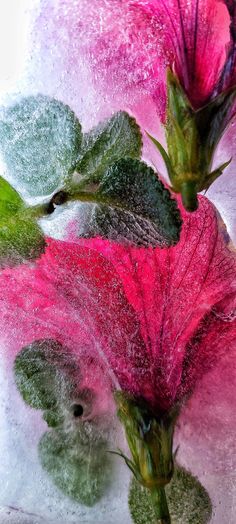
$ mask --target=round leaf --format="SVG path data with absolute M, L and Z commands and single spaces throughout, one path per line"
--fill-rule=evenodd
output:
M 24 207 L 24 203 L 20 196 L 17 192 L 4 178 L 0 177 L 0 220 L 1 220 L 9 216 L 10 217 Z
M 53 482 L 69 497 L 87 506 L 93 506 L 102 496 L 110 478 L 109 471 L 110 471 L 109 456 L 106 450 L 105 444 L 102 440 L 98 440 L 89 429 L 87 433 L 84 425 L 76 432 L 64 432 L 60 430 L 45 433 L 41 439 L 39 445 L 39 455 L 42 466 L 52 478 Z
M 33 220 L 25 220 L 20 216 L 16 215 L 11 218 L 0 219 L 0 266 L 1 268 L 14 266 L 22 263 L 28 260 L 33 260 L 39 257 L 44 251 L 46 245 L 43 234 L 37 223 Z
M 42 95 L 26 97 L 15 105 L 5 110 L 0 121 L 0 147 L 3 154 L 9 171 L 12 177 L 17 180 L 18 185 L 22 185 L 29 195 L 36 196 L 49 194 L 61 186 L 68 175 L 74 168 L 81 142 L 81 126 L 73 111 L 67 106 L 58 101 Z
M 86 221 L 83 232 L 81 236 L 86 237 L 100 236 L 123 243 L 145 247 L 168 247 L 176 244 L 179 240 L 182 222 L 176 202 L 158 178 L 154 170 L 143 162 L 129 158 L 120 160 L 108 168 L 101 180 L 98 191 L 93 193 L 93 199 L 97 205 L 93 208 L 90 219 Z
M 83 136 L 82 144 L 77 163 L 76 170 L 82 175 L 92 176 L 93 180 L 99 180 L 107 167 L 123 157 L 140 158 L 142 146 L 142 137 L 140 129 L 134 118 L 125 112 L 120 111 L 108 119 L 103 122 Z
M 45 419 L 49 421 L 49 425 L 55 425 L 56 421 L 60 422 L 61 418 L 58 412 L 53 417 L 51 411 L 57 411 L 59 406 L 66 396 L 72 395 L 77 388 L 80 377 L 79 367 L 72 355 L 58 342 L 50 339 L 36 341 L 23 349 L 16 358 L 14 367 L 16 384 L 25 402 L 34 408 L 46 410 Z

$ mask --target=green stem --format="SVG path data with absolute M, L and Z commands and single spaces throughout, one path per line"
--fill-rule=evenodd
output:
M 59 203 L 71 202 L 75 201 L 91 203 L 96 204 L 104 204 L 113 207 L 122 211 L 126 209 L 125 202 L 124 204 L 110 197 L 103 196 L 103 195 L 97 192 L 93 192 L 78 190 L 73 190 L 68 192 L 64 192 L 65 198 L 64 202 Z M 38 219 L 48 215 L 52 212 L 51 207 L 52 203 L 57 204 L 56 200 L 53 203 L 53 199 L 56 198 L 57 194 L 55 194 L 51 201 L 45 204 L 28 207 L 25 211 L 28 217 Z
M 164 487 L 155 487 L 150 490 L 151 498 L 155 514 L 155 516 L 157 519 L 156 524 L 171 524 L 171 520 L 170 516 Z
M 37 219 L 39 219 L 43 217 L 48 214 L 47 209 L 48 204 L 39 204 L 41 205 L 31 206 L 27 207 L 24 211 L 24 217 L 32 219 L 32 218 Z

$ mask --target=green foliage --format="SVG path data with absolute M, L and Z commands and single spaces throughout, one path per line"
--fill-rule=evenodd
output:
M 38 446 L 39 456 L 42 466 L 52 479 L 56 486 L 62 490 L 65 495 L 87 506 L 91 506 L 97 502 L 102 495 L 110 480 L 110 464 L 109 455 L 106 450 L 106 443 L 101 437 L 100 432 L 93 423 L 86 419 L 92 411 L 94 399 L 94 392 L 88 388 L 81 388 L 81 374 L 76 357 L 59 343 L 51 339 L 36 341 L 23 349 L 16 358 L 14 367 L 16 384 L 25 402 L 34 408 L 43 410 L 43 418 L 48 425 L 53 430 L 44 434 L 41 439 Z
M 71 354 L 68 356 L 67 350 L 59 343 L 51 339 L 39 340 L 22 349 L 22 350 L 16 358 L 14 368 L 16 384 L 24 400 L 33 408 L 46 410 L 45 417 L 52 421 L 52 409 L 54 413 L 54 419 L 61 420 L 57 413 L 55 418 L 55 409 L 57 412 L 57 406 L 63 396 L 75 394 L 75 374 L 78 382 L 80 378 L 80 373 L 78 365 Z
M 91 131 L 83 136 L 82 144 L 77 161 L 76 169 L 81 175 L 85 175 L 94 181 L 99 181 L 105 170 L 112 164 L 118 160 L 127 156 L 133 158 L 139 158 L 141 154 L 142 144 L 142 137 L 140 129 L 135 120 L 128 113 L 120 111 L 109 119 L 103 122 Z
M 195 211 L 198 206 L 197 193 L 208 189 L 211 185 L 223 172 L 231 160 L 225 162 L 211 173 L 213 157 L 216 147 L 232 116 L 236 93 L 235 87 L 223 93 L 198 110 L 193 109 L 179 79 L 168 69 L 167 80 L 167 111 L 165 128 L 168 154 L 161 144 L 153 137 L 148 135 L 159 151 L 165 163 L 174 192 L 181 193 L 184 208 L 189 211 Z
M 108 484 L 110 476 L 109 473 L 110 467 L 109 456 L 106 450 L 106 443 L 100 439 L 94 439 L 92 434 L 88 432 L 84 428 L 77 432 L 65 432 L 61 430 L 48 432 L 44 434 L 39 443 L 39 454 L 42 466 L 49 474 L 52 478 L 55 484 L 68 496 L 78 502 L 88 506 L 92 506 L 99 500 Z M 84 434 L 81 436 L 82 430 Z
M 176 467 L 173 478 L 170 484 L 165 487 L 172 524 L 207 524 L 210 520 L 212 512 L 212 508 L 210 499 L 205 489 L 196 478 L 183 468 L 177 465 Z M 143 487 L 133 478 L 130 486 L 129 501 L 129 505 L 132 518 L 135 524 L 155 524 L 156 520 L 152 504 L 151 496 L 149 490 Z
M 94 210 L 84 232 L 83 236 L 90 237 L 99 235 L 106 238 L 124 243 L 147 247 L 164 247 L 173 245 L 178 242 L 181 228 L 181 219 L 175 200 L 171 199 L 170 193 L 164 186 L 151 167 L 138 160 L 127 158 L 118 161 L 108 168 L 101 180 L 98 190 L 92 196 L 94 201 L 97 205 Z
M 0 214 L 1 218 L 5 218 L 10 217 L 14 214 L 21 210 L 25 206 L 20 196 L 14 188 L 4 179 L 0 176 Z
M 63 184 L 68 175 L 74 168 L 81 143 L 81 126 L 74 113 L 69 107 L 58 101 L 42 95 L 26 97 L 13 106 L 5 110 L 1 116 L 0 127 L 0 148 L 11 176 L 26 189 L 31 196 L 47 195 Z
M 21 263 L 27 260 L 32 260 L 41 255 L 45 247 L 45 242 L 43 234 L 40 228 L 34 219 L 26 216 L 26 209 L 23 201 L 19 195 L 6 180 L 0 177 L 0 267 L 13 266 Z

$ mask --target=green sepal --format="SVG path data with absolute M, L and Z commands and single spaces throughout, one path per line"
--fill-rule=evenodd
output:
M 101 236 L 108 239 L 118 241 L 124 244 L 128 244 L 147 247 L 164 247 L 175 245 L 179 240 L 182 222 L 176 202 L 171 196 L 168 190 L 158 178 L 153 169 L 141 161 L 127 158 L 118 161 L 109 168 L 102 178 L 97 190 L 90 195 L 92 201 L 97 204 L 85 226 L 83 237 Z
M 118 391 L 114 394 L 117 405 L 117 414 L 125 429 L 126 437 L 132 457 L 133 472 L 141 484 L 149 488 L 163 487 L 170 482 L 173 472 L 173 457 L 172 453 L 173 433 L 178 412 L 177 408 L 171 412 L 164 415 L 155 416 L 149 409 L 145 403 L 139 402 L 123 392 Z
M 172 167 L 172 176 L 171 181 L 175 190 L 179 191 L 180 182 L 186 177 L 191 177 L 191 173 L 195 174 L 196 166 L 198 159 L 198 149 L 199 141 L 198 132 L 195 120 L 195 113 L 177 77 L 168 69 L 167 78 L 167 92 L 168 96 L 167 109 L 166 136 L 169 155 Z
M 142 482 L 142 479 L 140 475 L 138 470 L 137 470 L 135 465 L 133 461 L 128 458 L 121 450 L 117 450 L 119 451 L 109 451 L 110 454 L 116 455 L 122 458 L 125 462 L 127 466 L 133 474 L 137 480 L 138 482 Z
M 200 191 L 207 190 L 211 186 L 214 181 L 222 175 L 224 171 L 232 161 L 232 157 L 231 159 L 222 164 L 208 175 L 207 176 L 205 181 L 204 182 L 204 183 L 200 189 Z
M 142 149 L 142 136 L 141 131 L 135 119 L 124 111 L 120 111 L 107 120 L 103 122 L 83 136 L 82 144 L 77 161 L 76 169 L 80 175 L 85 176 L 89 181 L 98 182 L 108 167 L 120 159 L 127 156 L 131 158 L 140 158 Z
M 147 135 L 159 151 L 162 157 L 166 167 L 170 180 L 171 181 L 172 181 L 174 174 L 171 162 L 169 157 L 167 153 L 161 143 L 154 137 L 147 132 L 146 133 Z
M 206 524 L 210 521 L 212 513 L 212 505 L 208 493 L 196 478 L 189 472 L 176 464 L 172 481 L 165 488 L 171 519 L 171 523 L 176 524 Z M 133 478 L 131 481 L 129 495 L 129 507 L 134 524 L 156 524 L 157 520 L 157 514 L 154 510 L 152 497 L 150 491 L 141 485 Z M 162 519 L 160 522 L 164 522 Z
M 164 150 L 163 146 L 151 138 L 160 152 L 166 164 L 173 191 L 181 194 L 183 204 L 186 210 L 191 211 L 195 211 L 198 206 L 197 193 L 209 188 L 212 183 L 219 177 L 227 166 L 228 162 L 225 163 L 217 169 L 211 172 L 211 166 L 215 149 L 219 141 L 231 118 L 233 105 L 236 98 L 236 89 L 234 88 L 222 93 L 199 110 L 194 110 L 189 101 L 187 96 L 178 79 L 169 69 L 167 75 L 167 114 L 165 127 L 168 153 Z
M 213 154 L 216 147 L 230 121 L 232 113 L 232 108 L 236 98 L 236 88 L 234 87 L 222 93 L 202 108 L 195 112 L 195 119 L 201 143 L 204 150 L 204 156 L 202 161 L 207 165 L 211 164 Z
M 168 98 L 167 107 L 167 126 L 169 117 L 171 116 L 171 119 L 176 121 L 181 129 L 185 129 L 186 125 L 188 126 L 191 116 L 193 112 L 193 109 L 184 90 L 181 85 L 176 75 L 168 67 L 167 72 L 167 100 Z
M 39 456 L 42 466 L 50 476 L 57 487 L 62 490 L 64 494 L 75 501 L 88 506 L 92 506 L 101 498 L 109 484 L 111 471 L 110 464 L 109 455 L 106 451 L 106 442 L 102 440 L 100 436 L 95 435 L 91 428 L 86 431 L 86 426 L 81 426 L 78 431 L 70 432 L 61 430 L 51 431 L 44 434 L 39 443 Z
M 13 106 L 3 110 L 0 119 L 0 148 L 12 179 L 16 180 L 18 185 L 22 187 L 29 195 L 36 196 L 49 194 L 63 185 L 69 174 L 73 172 L 77 159 L 82 137 L 80 124 L 73 111 L 66 105 L 54 99 L 41 95 L 24 98 Z

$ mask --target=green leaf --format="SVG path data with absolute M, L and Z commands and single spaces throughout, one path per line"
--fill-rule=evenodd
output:
M 0 218 L 1 220 L 5 218 L 10 217 L 24 207 L 24 203 L 20 196 L 14 188 L 4 179 L 0 176 Z
M 90 132 L 84 135 L 81 148 L 77 162 L 77 171 L 82 175 L 86 175 L 94 181 L 99 181 L 107 167 L 123 157 L 140 158 L 142 146 L 142 137 L 140 129 L 134 118 L 131 117 L 128 113 L 120 111 L 111 118 L 105 121 L 100 124 Z
M 69 173 L 73 171 L 81 143 L 81 127 L 79 122 L 72 110 L 61 102 L 42 95 L 26 97 L 15 105 L 3 111 L 2 118 L 0 122 L 0 148 L 11 176 L 32 196 L 47 195 L 63 184 Z
M 172 524 L 207 524 L 210 520 L 212 512 L 212 505 L 208 494 L 205 489 L 196 478 L 183 468 L 177 465 L 175 471 L 172 482 L 165 487 Z M 156 524 L 156 519 L 152 505 L 150 491 L 143 487 L 133 478 L 131 482 L 129 496 L 129 505 L 132 518 L 135 524 Z
M 26 216 L 26 208 L 24 203 L 20 196 L 17 192 L 7 181 L 0 177 L 0 267 L 2 268 L 16 265 L 28 260 L 34 260 L 42 254 L 45 248 L 45 242 L 43 234 L 40 228 L 34 219 Z
M 52 339 L 38 340 L 23 349 L 16 359 L 14 367 L 16 384 L 23 398 L 31 407 L 44 410 L 43 417 L 49 427 L 54 428 L 53 431 L 47 432 L 43 435 L 38 445 L 39 457 L 42 465 L 57 486 L 69 497 L 88 506 L 95 504 L 102 495 L 110 480 L 110 460 L 106 448 L 106 443 L 101 436 L 101 427 L 97 427 L 97 419 L 91 416 L 94 400 L 94 392 L 86 387 L 80 388 L 81 374 L 76 357 L 59 343 Z
M 61 421 L 60 413 L 58 413 L 58 406 L 76 393 L 80 379 L 80 373 L 78 364 L 75 357 L 57 341 L 49 339 L 39 340 L 22 349 L 22 350 L 16 358 L 14 368 L 16 384 L 25 402 L 34 408 L 46 410 L 44 417 L 50 426 L 55 424 L 55 420 Z M 54 416 L 51 411 L 56 412 Z
M 138 160 L 130 159 L 121 159 L 110 167 L 103 176 L 97 192 L 92 195 L 94 202 L 97 202 L 81 236 L 86 237 L 100 236 L 123 243 L 140 246 L 165 247 L 178 243 L 182 223 L 176 201 L 172 199 L 169 191 L 164 186 L 151 167 Z
M 11 218 L 0 219 L 0 268 L 11 267 L 20 264 L 28 260 L 35 260 L 44 252 L 46 244 L 42 231 L 35 221 L 29 219 L 24 220 L 21 216 L 16 215 Z
M 92 506 L 100 499 L 109 483 L 110 479 L 110 464 L 109 455 L 106 451 L 106 444 L 89 428 L 82 424 L 78 431 L 74 432 L 65 432 L 62 430 L 58 430 L 45 433 L 41 439 L 39 445 L 39 455 L 41 463 L 43 467 L 51 477 L 56 486 L 62 490 L 64 494 L 78 502 L 88 506 Z

